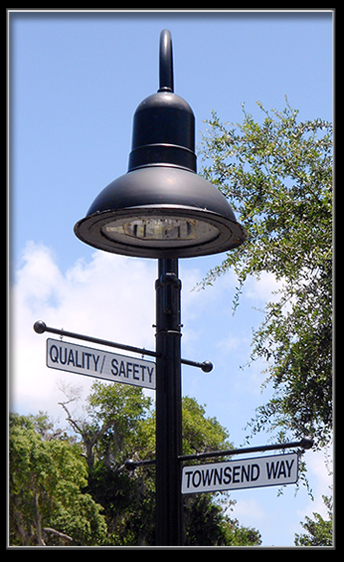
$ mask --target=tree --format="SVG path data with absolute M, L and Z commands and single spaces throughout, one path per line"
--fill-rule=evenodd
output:
M 52 426 L 42 413 L 38 417 L 10 414 L 9 454 L 10 458 L 10 541 L 12 545 L 28 546 L 65 545 L 100 545 L 106 536 L 106 525 L 101 506 L 94 501 L 90 495 L 82 492 L 87 483 L 87 465 L 80 455 L 81 451 L 79 445 L 70 443 L 65 433 L 60 430 L 51 432 Z
M 155 412 L 151 407 L 151 402 L 140 388 L 117 384 L 105 384 L 97 382 L 92 386 L 82 418 L 71 411 L 79 396 L 78 389 L 64 384 L 65 401 L 61 403 L 73 432 L 73 436 L 56 426 L 42 412 L 37 416 L 10 415 L 10 544 L 26 546 L 62 546 L 155 545 L 155 466 L 142 467 L 130 473 L 126 469 L 124 463 L 129 457 L 137 460 L 152 459 L 155 455 Z M 186 545 L 260 545 L 260 533 L 254 529 L 242 527 L 237 520 L 228 516 L 228 509 L 232 510 L 235 503 L 227 493 L 190 495 L 184 498 L 185 533 Z M 206 417 L 204 407 L 186 396 L 183 400 L 183 434 L 184 452 L 191 453 L 231 448 L 227 432 L 216 419 Z
M 333 522 L 332 503 L 332 499 L 326 496 L 322 496 L 325 505 L 328 511 L 328 519 L 324 520 L 322 516 L 318 513 L 313 513 L 314 518 L 313 520 L 307 516 L 305 518 L 305 522 L 300 524 L 307 532 L 307 534 L 296 534 L 294 544 L 297 546 L 332 546 L 332 534 Z
M 151 403 L 140 388 L 118 384 L 109 385 L 97 382 L 92 385 L 86 408 L 87 417 L 83 420 L 75 419 L 70 410 L 70 403 L 75 400 L 77 393 L 70 388 L 64 389 L 68 399 L 61 403 L 67 415 L 67 419 L 76 435 L 80 437 L 88 467 L 88 485 L 86 490 L 97 503 L 103 506 L 108 530 L 107 544 L 118 545 L 146 545 L 155 544 L 155 466 L 141 467 L 130 473 L 125 469 L 124 462 L 128 459 L 140 460 L 153 459 L 155 455 L 155 410 L 151 409 Z M 241 527 L 236 519 L 232 520 L 224 514 L 228 508 L 234 505 L 228 494 L 222 494 L 222 505 L 218 502 L 215 493 L 201 496 L 187 496 L 184 503 L 186 545 L 245 544 L 260 544 L 260 532 Z M 185 454 L 231 448 L 231 444 L 228 440 L 228 433 L 215 418 L 207 418 L 203 407 L 190 397 L 183 397 L 183 448 Z
M 67 415 L 67 420 L 76 434 L 80 436 L 82 441 L 88 466 L 91 472 L 97 459 L 101 459 L 105 466 L 114 470 L 121 468 L 125 460 L 131 436 L 139 429 L 139 423 L 144 417 L 151 403 L 150 399 L 145 396 L 140 388 L 134 388 L 118 385 L 105 385 L 97 382 L 92 385 L 93 391 L 87 400 L 86 410 L 88 414 L 86 420 L 73 418 L 67 406 L 79 399 L 78 388 L 71 385 L 64 385 L 60 387 L 68 399 L 60 403 Z
M 234 300 L 235 309 L 246 280 L 251 276 L 259 278 L 263 271 L 272 274 L 279 283 L 276 300 L 266 303 L 264 321 L 253 334 L 251 361 L 261 358 L 268 362 L 266 383 L 273 384 L 274 394 L 271 400 L 257 409 L 256 416 L 249 424 L 253 434 L 263 428 L 280 429 L 279 436 L 299 439 L 306 434 L 312 434 L 319 449 L 331 440 L 332 410 L 332 127 L 330 123 L 320 119 L 298 122 L 298 111 L 291 108 L 288 103 L 284 110 L 267 112 L 260 103 L 257 103 L 264 116 L 261 123 L 243 109 L 243 124 L 222 124 L 214 111 L 203 139 L 201 151 L 206 162 L 202 174 L 217 186 L 230 202 L 248 233 L 248 239 L 244 244 L 228 254 L 222 264 L 211 270 L 203 281 L 202 287 L 210 285 L 221 275 L 232 269 L 237 276 L 238 284 Z

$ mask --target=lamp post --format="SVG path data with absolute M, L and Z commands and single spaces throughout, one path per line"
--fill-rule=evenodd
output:
M 178 456 L 182 455 L 181 362 L 181 282 L 178 277 L 178 258 L 202 256 L 227 251 L 239 246 L 247 238 L 244 229 L 236 220 L 228 201 L 213 185 L 196 174 L 196 159 L 194 143 L 195 120 L 190 104 L 173 92 L 173 68 L 171 35 L 167 29 L 160 34 L 159 91 L 141 102 L 134 113 L 132 148 L 129 158 L 128 172 L 105 187 L 92 204 L 86 216 L 75 225 L 74 232 L 79 239 L 96 248 L 122 255 L 158 259 L 158 278 L 155 285 L 156 295 L 156 543 L 160 546 L 182 545 L 182 517 L 181 470 Z
M 159 259 L 159 267 L 158 278 L 155 284 L 156 292 L 156 351 L 158 355 L 156 362 L 156 541 L 159 546 L 183 545 L 183 518 L 181 488 L 181 469 L 178 457 L 182 454 L 182 407 L 181 384 L 181 323 L 180 319 L 181 297 L 181 283 L 178 277 L 178 259 L 174 258 Z

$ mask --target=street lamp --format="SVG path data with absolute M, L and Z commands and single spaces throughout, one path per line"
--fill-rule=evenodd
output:
M 227 200 L 214 185 L 196 174 L 195 135 L 195 120 L 193 112 L 188 103 L 173 92 L 172 44 L 169 31 L 164 30 L 160 38 L 160 87 L 158 92 L 144 99 L 134 113 L 132 148 L 129 158 L 128 172 L 112 182 L 97 196 L 87 212 L 87 216 L 75 225 L 75 235 L 84 242 L 99 249 L 118 254 L 147 258 L 176 258 L 202 256 L 232 250 L 245 240 L 245 231 L 237 221 Z
M 214 185 L 197 175 L 194 134 L 195 128 L 194 114 L 188 103 L 173 92 L 173 69 L 171 36 L 169 30 L 162 30 L 160 37 L 160 53 L 159 64 L 160 86 L 158 91 L 141 102 L 134 114 L 132 148 L 129 158 L 128 172 L 112 182 L 98 195 L 87 212 L 87 216 L 75 225 L 74 230 L 77 237 L 84 242 L 99 249 L 118 254 L 159 260 L 158 278 L 155 284 L 156 292 L 156 544 L 160 546 L 182 545 L 183 537 L 180 457 L 182 452 L 181 353 L 181 318 L 180 311 L 181 282 L 178 277 L 178 258 L 202 256 L 231 250 L 244 242 L 246 235 L 244 228 L 238 223 L 227 200 Z

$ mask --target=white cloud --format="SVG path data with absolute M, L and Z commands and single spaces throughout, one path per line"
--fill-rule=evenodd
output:
M 49 414 L 64 421 L 64 415 L 58 403 L 62 396 L 56 385 L 59 380 L 83 388 L 82 398 L 86 397 L 94 379 L 49 369 L 45 365 L 45 341 L 50 334 L 37 335 L 33 329 L 34 321 L 41 319 L 51 326 L 111 340 L 154 349 L 154 305 L 155 297 L 154 284 L 157 274 L 157 265 L 155 261 L 128 258 L 95 251 L 89 261 L 79 259 L 65 274 L 61 271 L 53 251 L 41 244 L 31 242 L 26 245 L 21 265 L 16 273 L 15 282 L 10 291 L 10 326 L 11 330 L 10 369 L 10 409 L 24 414 L 47 410 Z M 192 267 L 187 263 L 181 262 L 183 322 L 183 343 L 187 358 L 201 360 L 208 357 L 218 365 L 213 378 L 206 378 L 197 370 L 187 375 L 195 381 L 196 396 L 202 386 L 213 380 L 212 386 L 207 387 L 210 401 L 221 415 L 220 387 L 226 388 L 227 372 L 219 367 L 222 361 L 240 351 L 239 341 L 248 348 L 247 331 L 228 332 L 231 319 L 231 302 L 235 284 L 234 275 L 225 276 L 205 291 L 190 291 L 204 274 L 199 267 Z M 260 528 L 269 541 L 268 528 L 275 535 L 275 526 L 288 525 L 288 544 L 292 544 L 294 532 L 302 532 L 299 522 L 314 511 L 327 515 L 321 499 L 321 494 L 329 494 L 328 485 L 331 481 L 324 466 L 323 454 L 308 451 L 306 459 L 309 467 L 309 475 L 316 501 L 302 500 L 306 491 L 300 491 L 296 499 L 292 496 L 286 508 L 287 495 L 267 501 L 266 491 L 256 490 L 257 497 L 245 497 L 245 492 L 238 492 L 234 515 L 243 524 Z M 231 383 L 238 409 L 250 408 L 249 397 L 258 392 L 262 381 L 261 366 L 256 364 L 249 369 L 231 376 Z M 251 293 L 242 297 L 267 299 L 276 286 L 272 276 L 263 276 L 259 283 L 253 279 L 249 287 Z M 285 521 L 273 521 L 271 516 L 283 505 L 289 514 Z M 214 356 L 206 357 L 217 332 L 222 338 L 214 348 Z M 230 419 L 224 415 L 225 420 L 234 420 L 238 423 L 239 413 L 233 410 Z M 215 330 L 217 319 L 220 323 L 219 330 L 206 336 L 210 330 Z M 227 397 L 224 396 L 223 404 L 228 411 Z
M 269 300 L 270 301 L 274 301 L 278 300 L 278 295 L 272 294 L 282 288 L 283 281 L 278 281 L 273 273 L 263 271 L 260 275 L 260 279 L 258 280 L 252 276 L 246 281 L 244 291 L 245 297 L 252 299 L 257 299 L 265 302 Z
M 247 338 L 239 338 L 235 336 L 231 335 L 230 335 L 222 340 L 220 340 L 217 344 L 217 346 L 222 352 L 229 353 L 234 350 L 238 349 L 243 343 L 245 344 L 249 343 L 250 340 Z
M 247 499 L 241 495 L 240 499 L 236 498 L 237 502 L 234 508 L 234 516 L 241 520 L 245 517 L 250 516 L 251 525 L 255 525 L 259 528 L 259 523 L 267 517 L 267 513 L 262 506 L 256 499 L 252 498 Z
M 49 334 L 37 335 L 33 329 L 34 322 L 40 319 L 50 326 L 127 344 L 154 349 L 155 296 L 154 283 L 157 276 L 157 262 L 152 260 L 141 260 L 95 251 L 90 261 L 78 259 L 69 270 L 63 273 L 58 266 L 58 259 L 53 250 L 44 245 L 30 241 L 24 249 L 20 266 L 15 273 L 15 281 L 10 290 L 10 326 L 11 330 L 10 365 L 10 408 L 21 413 L 36 413 L 40 410 L 47 410 L 55 416 L 61 415 L 61 408 L 57 404 L 62 396 L 56 385 L 59 380 L 82 386 L 84 399 L 93 380 L 85 377 L 53 370 L 46 368 L 46 337 L 60 337 Z M 206 311 L 213 313 L 214 305 L 220 306 L 223 314 L 225 300 L 230 314 L 231 310 L 231 296 L 225 294 L 233 292 L 233 279 L 229 276 L 221 279 L 208 291 L 191 291 L 204 274 L 199 267 L 190 267 L 188 263 L 181 262 L 183 320 L 185 324 L 183 331 L 183 346 L 193 353 L 193 346 L 199 342 Z
M 312 517 L 314 512 L 319 513 L 326 519 L 328 518 L 327 509 L 323 501 L 322 496 L 331 496 L 332 494 L 330 487 L 333 483 L 333 477 L 331 473 L 333 469 L 332 462 L 332 450 L 330 447 L 321 451 L 308 451 L 306 459 L 307 463 L 307 473 L 309 479 L 312 483 L 311 487 L 314 497 L 314 501 L 310 501 L 306 509 L 302 512 L 300 512 L 300 520 L 304 519 L 305 515 Z
M 61 380 L 82 386 L 86 393 L 93 381 L 86 377 L 54 371 L 45 367 L 45 340 L 51 334 L 37 335 L 33 330 L 33 323 L 40 318 L 50 326 L 151 349 L 154 348 L 154 282 L 156 275 L 156 264 L 153 262 L 120 257 L 98 251 L 94 253 L 90 262 L 79 260 L 64 275 L 59 269 L 52 251 L 44 245 L 29 242 L 24 250 L 22 267 L 16 273 L 15 283 L 10 292 L 10 328 L 11 332 L 10 357 L 10 408 L 21 413 L 36 413 L 40 410 L 47 410 L 56 416 L 60 414 L 60 407 L 56 405 L 62 396 L 56 387 L 57 380 Z

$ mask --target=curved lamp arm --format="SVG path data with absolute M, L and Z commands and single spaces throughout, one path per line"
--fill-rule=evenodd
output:
M 171 35 L 170 31 L 165 29 L 161 32 L 160 37 L 159 65 L 159 78 L 160 82 L 159 87 L 159 92 L 164 91 L 174 92 L 173 77 L 173 68 L 172 45 Z

